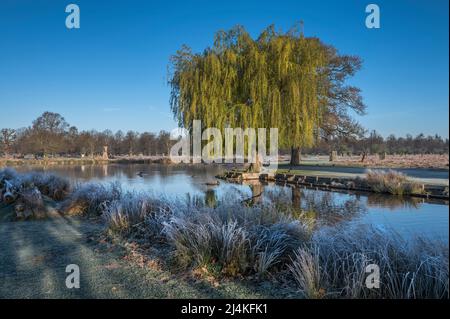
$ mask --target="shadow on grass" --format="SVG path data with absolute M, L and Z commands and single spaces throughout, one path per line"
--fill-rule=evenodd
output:
M 236 281 L 224 283 L 217 287 L 205 280 L 194 282 L 164 270 L 156 270 L 145 267 L 141 268 L 123 259 L 124 252 L 121 248 L 87 241 L 90 234 L 102 231 L 102 225 L 82 219 L 62 217 L 43 220 L 0 223 L 0 248 L 2 255 L 0 262 L 0 298 L 258 298 L 273 297 L 273 294 L 265 294 L 267 290 Z M 68 264 L 77 264 L 80 269 L 80 289 L 68 289 L 65 284 L 67 274 L 65 270 Z

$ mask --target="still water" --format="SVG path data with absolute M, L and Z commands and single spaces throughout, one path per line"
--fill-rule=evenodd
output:
M 28 171 L 32 170 L 52 172 L 68 178 L 74 182 L 84 182 L 88 181 L 103 182 L 120 182 L 125 189 L 151 192 L 156 195 L 172 197 L 198 196 L 216 200 L 230 200 L 241 201 L 260 194 L 254 200 L 263 201 L 276 200 L 280 202 L 289 202 L 304 210 L 319 211 L 322 218 L 330 223 L 334 223 L 344 219 L 351 222 L 360 223 L 369 223 L 380 227 L 391 228 L 407 238 L 417 235 L 423 235 L 449 242 L 449 209 L 448 202 L 436 201 L 429 201 L 414 198 L 404 199 L 398 197 L 363 193 L 342 193 L 313 189 L 299 188 L 277 185 L 262 185 L 258 183 L 252 185 L 227 183 L 221 180 L 219 185 L 207 185 L 216 182 L 215 176 L 225 169 L 220 166 L 203 165 L 193 166 L 169 166 L 154 164 L 149 165 L 133 164 L 128 165 L 118 164 L 105 165 L 33 167 L 20 167 L 18 171 Z

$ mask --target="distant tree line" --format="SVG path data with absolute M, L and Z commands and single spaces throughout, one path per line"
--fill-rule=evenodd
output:
M 420 134 L 414 137 L 408 133 L 405 137 L 397 137 L 392 134 L 385 138 L 375 131 L 369 132 L 371 133 L 358 138 L 349 138 L 342 136 L 327 139 L 323 139 L 314 147 L 305 150 L 305 153 L 324 154 L 329 154 L 332 150 L 337 151 L 339 155 L 356 154 L 377 154 L 382 153 L 403 155 L 404 154 L 444 154 L 449 153 L 449 138 L 444 138 L 438 135 L 431 136 L 427 136 Z
M 167 155 L 175 141 L 170 140 L 170 133 L 162 130 L 158 133 L 129 131 L 125 133 L 120 130 L 114 133 L 110 130 L 99 132 L 94 130 L 86 131 L 80 131 L 74 126 L 70 126 L 59 113 L 45 112 L 33 122 L 31 126 L 20 129 L 3 128 L 0 132 L 0 154 L 7 155 L 24 155 L 31 154 L 41 156 L 57 155 L 62 156 L 94 156 L 103 154 L 103 146 L 108 146 L 108 153 L 113 156 L 124 155 Z M 384 138 L 374 130 L 369 134 L 358 138 L 342 136 L 323 138 L 313 147 L 304 149 L 304 154 L 328 154 L 332 151 L 336 151 L 341 155 L 366 153 L 371 154 L 383 153 L 394 154 L 444 154 L 449 152 L 449 140 L 437 135 L 427 136 L 420 134 L 414 137 L 408 134 L 404 137 L 397 137 L 393 135 Z
M 147 132 L 140 133 L 133 131 L 124 132 L 120 130 L 116 132 L 109 130 L 99 132 L 94 130 L 86 131 L 79 131 L 77 127 L 68 125 L 64 117 L 57 113 L 46 112 L 33 121 L 31 126 L 25 128 L 17 129 L 5 128 L 0 130 L 0 154 L 7 155 L 24 155 L 31 154 L 41 156 L 79 156 L 83 155 L 88 156 L 102 155 L 104 146 L 108 146 L 108 153 L 113 156 L 122 155 L 167 155 L 174 142 L 170 140 L 170 133 L 166 131 L 160 131 L 159 133 Z

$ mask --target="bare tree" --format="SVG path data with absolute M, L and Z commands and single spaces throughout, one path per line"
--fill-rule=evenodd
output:
M 0 143 L 2 145 L 3 151 L 7 157 L 11 152 L 14 141 L 15 143 L 16 137 L 16 130 L 8 128 L 5 128 L 1 130 Z

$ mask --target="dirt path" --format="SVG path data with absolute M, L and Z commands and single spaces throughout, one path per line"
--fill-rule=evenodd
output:
M 253 298 L 264 297 L 264 295 L 235 282 L 218 287 L 214 287 L 205 282 L 194 283 L 175 277 L 171 274 L 162 270 L 139 266 L 123 259 L 124 250 L 112 247 L 108 244 L 101 244 L 88 241 L 91 233 L 101 230 L 101 225 L 80 219 L 76 219 L 60 217 L 42 221 L 6 222 L 0 223 L 0 298 Z M 77 264 L 80 269 L 80 289 L 68 289 L 65 284 L 66 274 L 65 269 L 68 264 Z

